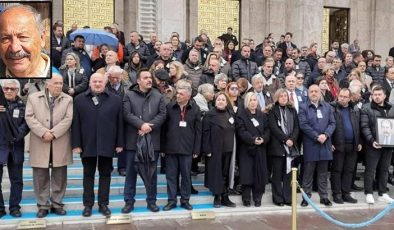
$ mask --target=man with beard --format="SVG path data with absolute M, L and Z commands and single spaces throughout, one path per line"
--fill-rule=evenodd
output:
M 216 74 L 218 74 L 220 71 L 220 67 L 219 60 L 215 59 L 210 59 L 209 63 L 208 70 L 204 72 L 203 73 L 201 76 L 199 85 L 206 83 L 208 83 L 214 85 L 214 81 Z
M 329 161 L 333 159 L 332 150 L 331 137 L 335 129 L 336 125 L 332 107 L 321 99 L 322 95 L 319 86 L 315 85 L 311 85 L 308 90 L 308 96 L 309 100 L 305 103 L 301 104 L 299 108 L 299 122 L 300 128 L 303 132 L 304 164 L 304 172 L 302 182 L 302 186 L 306 194 L 311 198 L 312 192 L 312 187 L 315 168 L 317 171 L 318 190 L 320 198 L 320 203 L 326 206 L 332 206 L 331 202 L 328 198 L 328 169 Z M 303 198 L 301 205 L 304 207 L 308 205 L 307 201 Z
M 166 104 L 163 96 L 156 88 L 152 88 L 152 76 L 148 69 L 141 69 L 137 77 L 137 84 L 133 86 L 130 90 L 126 92 L 123 101 L 123 110 L 125 122 L 125 137 L 126 141 L 125 148 L 125 152 L 128 156 L 126 177 L 124 191 L 124 197 L 125 205 L 120 212 L 125 213 L 129 213 L 134 210 L 135 197 L 136 193 L 137 172 L 135 166 L 137 164 L 145 164 L 140 167 L 149 167 L 153 164 L 154 169 L 152 175 L 145 175 L 147 179 L 145 185 L 147 197 L 147 208 L 153 212 L 158 212 L 160 208 L 156 205 L 157 187 L 157 163 L 160 147 L 160 143 L 161 127 L 166 118 Z M 135 156 L 137 152 L 137 140 L 145 135 L 149 135 L 154 149 L 154 162 L 135 162 Z
M 258 69 L 257 64 L 253 61 L 250 60 L 250 54 L 251 50 L 249 45 L 244 45 L 241 49 L 241 59 L 236 61 L 232 64 L 232 73 L 233 79 L 237 80 L 242 77 L 247 79 L 250 83 L 253 76 L 258 73 Z
M 364 137 L 366 150 L 365 153 L 365 172 L 364 185 L 366 197 L 366 203 L 370 204 L 374 204 L 375 202 L 373 195 L 373 183 L 376 174 L 376 179 L 378 194 L 378 201 L 389 203 L 393 202 L 393 199 L 387 194 L 388 169 L 391 161 L 393 149 L 392 147 L 387 147 L 380 145 L 385 143 L 379 139 L 378 126 L 377 117 L 386 118 L 394 118 L 394 107 L 385 100 L 386 96 L 384 88 L 377 84 L 372 91 L 372 102 L 363 105 L 361 112 L 361 129 Z M 382 121 L 380 126 L 385 126 Z
M 77 35 L 76 37 L 75 35 L 73 47 L 71 47 L 63 51 L 62 55 L 61 64 L 65 64 L 65 61 L 68 53 L 73 52 L 77 54 L 80 60 L 80 63 L 84 70 L 85 75 L 89 78 L 90 78 L 91 74 L 92 62 L 87 52 L 84 48 L 85 43 L 85 39 L 82 35 Z
M 45 29 L 41 19 L 41 15 L 31 6 L 17 4 L 6 8 L 0 15 L 0 36 L 1 40 L 0 49 L 0 55 L 1 59 L 0 64 L 0 78 L 50 78 L 50 57 L 42 52 L 45 45 Z

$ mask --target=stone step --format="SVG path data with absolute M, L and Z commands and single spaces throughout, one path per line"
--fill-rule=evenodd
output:
M 67 210 L 82 210 L 83 208 L 82 198 L 82 194 L 66 197 L 62 200 Z M 213 197 L 209 191 L 202 191 L 195 195 L 191 195 L 190 204 L 199 204 L 210 203 L 213 201 Z M 22 212 L 33 212 L 37 211 L 36 201 L 35 198 L 24 198 L 20 204 Z M 124 206 L 124 195 L 112 195 L 111 193 L 109 202 L 111 207 L 116 208 L 116 207 L 120 208 Z M 143 207 L 146 206 L 146 194 L 137 194 L 135 197 L 136 203 L 135 201 L 135 206 L 139 206 Z M 157 193 L 157 205 L 166 205 L 168 196 L 166 192 L 164 193 Z M 8 201 L 4 203 L 7 208 L 8 205 Z M 97 203 L 97 196 L 96 201 Z
M 193 205 L 195 211 L 213 211 L 218 216 L 230 216 L 272 214 L 274 213 L 291 215 L 291 207 L 287 206 L 280 207 L 273 205 L 270 193 L 266 193 L 263 198 L 261 207 L 242 207 L 241 196 L 231 196 L 230 199 L 237 204 L 237 208 L 229 208 L 225 207 L 217 208 L 213 208 L 212 204 L 213 198 L 209 193 L 205 194 L 201 194 L 191 197 L 190 201 Z M 75 200 L 68 200 L 66 203 L 67 216 L 57 216 L 53 214 L 49 214 L 45 219 L 48 225 L 75 224 L 90 222 L 105 223 L 106 218 L 97 212 L 97 204 L 93 210 L 93 215 L 90 217 L 82 217 L 81 214 L 83 207 L 71 203 L 74 202 L 80 202 L 81 198 L 75 198 Z M 134 211 L 130 213 L 132 220 L 160 219 L 179 218 L 190 218 L 191 212 L 178 207 L 170 211 L 161 211 L 157 213 L 153 213 L 146 209 L 145 197 L 137 197 L 137 200 Z M 357 192 L 352 195 L 360 201 L 356 204 L 347 203 L 343 204 L 335 204 L 331 207 L 326 207 L 320 204 L 318 196 L 315 192 L 312 197 L 313 202 L 324 211 L 334 212 L 347 210 L 368 209 L 375 213 L 380 211 L 388 205 L 381 202 L 377 202 L 373 205 L 369 205 L 365 203 L 365 195 L 361 192 Z M 37 209 L 33 201 L 26 200 L 22 207 L 23 214 L 21 218 L 14 218 L 9 215 L 4 216 L 1 220 L 1 226 L 15 229 L 19 221 L 36 219 L 35 216 Z M 113 215 L 120 215 L 120 211 L 123 206 L 123 201 L 115 196 L 111 196 L 110 207 Z M 301 194 L 297 194 L 297 213 L 304 212 L 302 213 L 314 212 L 311 206 L 301 207 L 299 204 L 301 200 Z M 166 203 L 166 199 L 163 195 L 159 194 L 157 202 L 161 209 Z M 388 194 L 393 197 L 393 191 Z
M 68 173 L 67 178 L 67 184 L 70 185 L 82 185 L 83 181 L 83 175 L 81 174 L 72 174 Z M 117 184 L 124 183 L 125 179 L 125 177 L 121 176 L 118 175 L 117 171 L 113 171 L 112 175 L 111 176 L 111 184 Z M 24 174 L 23 179 L 24 186 L 33 186 L 33 179 L 32 175 L 25 175 Z M 192 181 L 204 181 L 204 174 L 200 174 L 196 176 L 192 176 Z M 166 175 L 164 174 L 158 174 L 157 177 L 158 179 L 158 183 L 162 182 L 166 183 Z M 8 178 L 3 178 L 2 189 L 6 189 L 10 187 Z M 97 171 L 96 170 L 95 180 L 95 184 L 97 184 L 99 179 L 99 176 Z M 137 183 L 143 183 L 143 182 L 140 176 L 137 176 Z
M 83 185 L 68 184 L 66 192 L 65 197 L 74 197 L 78 195 L 83 195 Z M 123 195 L 124 187 L 124 183 L 111 183 L 110 194 L 115 195 Z M 33 186 L 25 185 L 23 189 L 23 199 L 30 198 L 35 198 Z M 193 181 L 193 187 L 199 191 L 207 191 L 207 188 L 204 187 L 204 181 Z M 167 193 L 167 182 L 158 182 L 157 189 L 158 193 Z M 136 190 L 136 194 L 142 194 L 140 195 L 146 194 L 146 192 L 144 184 L 140 182 L 141 183 L 137 183 Z M 10 189 L 3 189 L 3 196 L 5 200 L 8 200 L 10 195 Z M 97 194 L 98 188 L 98 184 L 95 184 L 94 190 Z

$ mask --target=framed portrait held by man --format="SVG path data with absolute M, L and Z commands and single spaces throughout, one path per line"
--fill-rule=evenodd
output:
M 394 147 L 394 118 L 390 118 L 378 117 L 376 121 L 377 129 L 377 143 L 383 147 Z

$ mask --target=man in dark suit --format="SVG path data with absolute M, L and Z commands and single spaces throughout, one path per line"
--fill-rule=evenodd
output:
M 290 32 L 286 32 L 285 37 L 285 41 L 282 43 L 278 45 L 278 49 L 279 48 L 283 50 L 282 60 L 284 61 L 288 58 L 289 58 L 286 51 L 288 47 L 289 48 L 292 47 L 293 49 L 298 47 L 293 43 L 291 41 L 293 34 Z
M 381 84 L 385 91 L 386 96 L 387 95 L 385 100 L 388 101 L 388 100 L 390 96 L 391 91 L 394 87 L 394 67 L 389 67 L 391 68 L 386 69 L 385 75 L 385 79 L 381 82 Z
M 122 102 L 119 96 L 113 93 L 108 91 L 105 87 L 108 80 L 107 76 L 95 72 L 90 79 L 90 88 L 85 92 L 77 96 L 74 101 L 74 110 L 72 128 L 72 141 L 73 153 L 80 153 L 84 170 L 83 177 L 83 204 L 85 207 L 82 213 L 83 216 L 87 217 L 91 216 L 95 198 L 94 191 L 94 185 L 96 166 L 99 172 L 99 190 L 98 198 L 99 212 L 106 216 L 110 216 L 112 211 L 108 208 L 109 202 L 109 198 L 113 157 L 115 152 L 122 153 L 124 141 L 123 123 Z

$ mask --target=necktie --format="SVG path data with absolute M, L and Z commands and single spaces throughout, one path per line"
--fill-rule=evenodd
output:
M 265 101 L 264 96 L 261 92 L 259 93 L 258 94 L 259 103 L 262 110 L 263 109 L 265 108 Z
M 391 84 L 391 88 L 394 88 L 394 81 L 392 81 Z
M 384 140 L 383 144 L 384 142 L 384 145 L 388 145 L 389 144 L 388 141 L 388 136 L 385 136 Z
M 70 73 L 70 88 L 74 88 L 74 78 L 75 72 L 74 71 Z
M 290 101 L 293 102 L 294 102 L 294 95 L 293 97 L 294 92 L 290 92 Z

